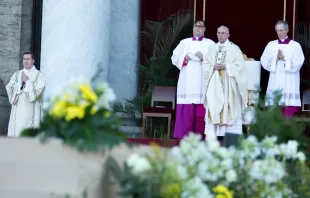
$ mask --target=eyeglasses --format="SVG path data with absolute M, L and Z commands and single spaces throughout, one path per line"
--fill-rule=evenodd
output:
M 198 28 L 204 28 L 206 26 L 196 25 L 193 27 Z
M 217 34 L 221 35 L 222 34 L 229 34 L 225 32 L 217 32 Z

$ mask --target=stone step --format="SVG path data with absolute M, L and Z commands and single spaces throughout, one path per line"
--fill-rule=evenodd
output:
M 142 136 L 142 131 L 141 127 L 135 126 L 122 126 L 118 129 L 121 131 L 125 133 L 127 137 L 132 138 L 137 138 Z
M 138 123 L 139 125 L 139 119 L 141 118 L 133 118 L 127 115 L 128 114 L 121 113 L 117 112 L 119 113 L 115 113 L 119 116 L 120 116 L 121 120 L 121 125 L 124 126 L 137 126 Z

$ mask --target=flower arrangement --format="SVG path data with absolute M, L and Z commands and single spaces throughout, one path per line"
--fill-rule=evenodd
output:
M 86 80 L 79 80 L 69 84 L 53 98 L 47 103 L 47 107 L 45 110 L 44 117 L 38 129 L 28 129 L 22 132 L 22 136 L 38 136 L 45 140 L 50 137 L 54 137 L 62 139 L 67 144 L 76 147 L 81 150 L 92 150 L 96 151 L 108 147 L 112 147 L 125 140 L 124 134 L 117 129 L 119 122 L 119 118 L 112 111 L 111 104 L 115 99 L 115 95 L 113 91 L 107 83 L 95 84 Z
M 266 137 L 262 142 L 258 142 L 254 135 L 240 141 L 240 146 L 227 148 L 221 147 L 214 134 L 208 133 L 208 141 L 201 141 L 201 137 L 196 134 L 191 134 L 180 142 L 180 146 L 165 150 L 153 144 L 154 153 L 149 155 L 140 155 L 134 154 L 125 162 L 123 171 L 111 157 L 109 166 L 122 187 L 121 195 L 136 197 L 188 198 L 257 198 L 276 198 L 309 197 L 310 187 L 309 172 L 308 167 L 304 164 L 305 156 L 302 152 L 298 152 L 298 143 L 295 141 L 290 141 L 286 144 L 276 144 L 278 138 L 274 137 Z

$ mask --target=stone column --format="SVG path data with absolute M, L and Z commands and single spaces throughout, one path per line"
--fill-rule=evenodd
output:
M 44 98 L 48 98 L 60 87 L 66 84 L 71 79 L 75 79 L 81 76 L 88 78 L 92 76 L 96 70 L 97 64 L 101 64 L 104 70 L 100 76 L 100 80 L 108 80 L 110 33 L 110 20 L 111 10 L 110 0 L 44 0 L 43 4 L 42 23 L 41 59 L 41 69 L 46 77 L 47 83 Z
M 5 85 L 8 83 L 11 76 L 22 67 L 21 65 L 22 59 L 21 59 L 23 52 L 31 50 L 31 41 L 32 19 L 32 0 L 1 0 L 0 7 L 0 17 L 1 21 L 0 28 L 0 133 L 7 133 L 8 124 L 10 109 L 10 104 L 9 104 L 5 88 Z
M 116 93 L 118 100 L 131 99 L 137 95 L 137 91 L 138 81 L 137 77 L 138 71 L 137 72 L 139 42 L 140 6 L 140 0 L 114 0 L 111 2 L 112 10 L 111 16 L 110 53 L 110 61 L 109 74 L 108 78 L 111 85 L 114 89 Z

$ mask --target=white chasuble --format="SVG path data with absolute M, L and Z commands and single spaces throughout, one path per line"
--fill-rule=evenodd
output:
M 266 105 L 268 106 L 273 105 L 273 94 L 275 91 L 279 91 L 282 93 L 282 97 L 280 101 L 279 100 L 279 105 L 288 106 L 301 106 L 300 93 L 300 74 L 299 72 L 302 66 L 305 59 L 302 49 L 299 43 L 292 40 L 290 40 L 288 44 L 279 44 L 278 40 L 276 40 L 268 43 L 262 55 L 261 60 L 262 67 L 266 70 L 270 72 L 269 80 L 266 94 L 267 96 Z M 285 60 L 277 60 L 277 55 L 279 49 L 283 51 L 283 53 Z
M 173 52 L 172 61 L 173 65 L 175 65 L 180 71 L 178 83 L 177 88 L 177 104 L 203 104 L 203 93 L 204 87 L 203 89 L 202 66 L 202 61 L 193 55 L 199 50 L 203 55 L 207 53 L 210 46 L 215 43 L 212 40 L 204 38 L 201 41 L 197 39 L 193 40 L 192 38 L 188 38 L 181 41 L 180 43 Z M 188 53 L 192 60 L 189 60 L 184 66 L 185 57 Z
M 206 122 L 205 131 L 206 134 L 211 131 L 217 134 L 217 136 L 224 136 L 226 132 L 238 134 L 242 134 L 242 110 L 246 108 L 248 98 L 246 69 L 243 55 L 239 47 L 227 40 L 224 44 L 217 43 L 210 48 L 203 62 L 204 78 L 205 87 L 204 94 L 204 105 L 206 109 L 205 122 Z M 220 71 L 212 69 L 216 63 L 226 65 L 226 69 Z
M 44 89 L 45 85 L 45 80 L 43 74 L 33 66 L 32 68 L 28 70 L 24 69 L 14 73 L 6 87 L 7 92 L 10 104 L 12 105 L 11 108 L 10 120 L 9 123 L 8 136 L 13 137 L 18 137 L 24 129 L 31 128 L 36 128 L 39 126 L 41 118 L 41 106 L 40 99 Z M 29 78 L 23 86 L 22 81 L 22 72 L 24 72 Z

